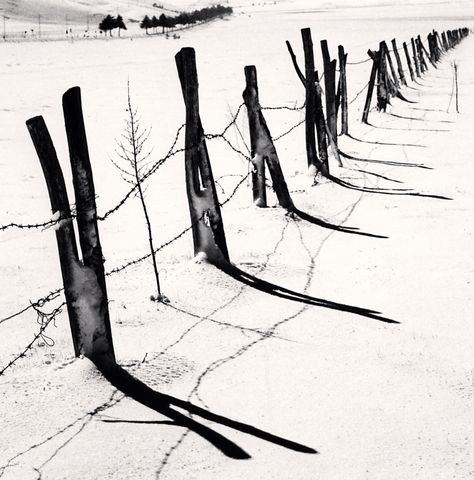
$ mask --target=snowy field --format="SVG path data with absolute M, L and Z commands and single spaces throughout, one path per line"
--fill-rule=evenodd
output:
M 402 91 L 415 104 L 394 100 L 387 113 L 370 112 L 370 126 L 359 123 L 370 66 L 366 50 L 377 48 L 379 40 L 396 38 L 399 44 L 419 34 L 474 25 L 473 2 L 415 2 L 355 7 L 351 2 L 326 2 L 317 7 L 309 0 L 280 2 L 237 2 L 234 15 L 182 32 L 179 39 L 129 37 L 113 40 L 0 43 L 0 173 L 0 225 L 42 223 L 52 217 L 42 171 L 25 125 L 27 118 L 44 115 L 70 188 L 71 180 L 60 96 L 70 87 L 80 85 L 100 215 L 116 205 L 129 189 L 115 167 L 117 142 L 125 126 L 128 81 L 143 127 L 150 127 L 150 163 L 166 156 L 184 119 L 184 106 L 173 56 L 185 45 L 196 48 L 202 124 L 207 134 L 220 133 L 232 120 L 242 102 L 245 64 L 257 66 L 261 106 L 301 107 L 305 97 L 284 42 L 289 39 L 302 64 L 301 28 L 311 27 L 318 69 L 321 65 L 319 41 L 327 38 L 333 58 L 340 43 L 349 54 L 350 137 L 340 137 L 340 148 L 360 161 L 345 159 L 341 169 L 331 157 L 333 174 L 356 185 L 378 189 L 412 189 L 395 195 L 361 192 L 324 181 L 315 187 L 307 174 L 303 124 L 275 143 L 296 206 L 320 219 L 389 238 L 376 238 L 339 232 L 287 217 L 281 208 L 258 209 L 252 205 L 251 187 L 246 181 L 232 194 L 249 170 L 248 161 L 219 138 L 207 141 L 221 202 L 233 195 L 222 211 L 232 263 L 256 276 L 312 296 L 375 310 L 398 323 L 386 323 L 344 312 L 290 302 L 248 288 L 207 264 L 194 261 L 191 232 L 158 253 L 163 290 L 172 306 L 157 305 L 148 298 L 154 293 L 152 264 L 144 261 L 106 279 L 117 361 L 155 389 L 319 451 L 315 454 L 300 453 L 217 423 L 202 421 L 245 449 L 253 457 L 243 462 L 227 458 L 202 438 L 116 392 L 86 359 L 74 359 L 66 311 L 47 329 L 43 339 L 0 378 L 0 479 L 316 479 L 333 480 L 474 479 L 473 362 L 474 202 L 474 136 L 474 41 L 472 34 L 418 81 Z M 30 343 L 39 327 L 34 311 L 1 321 L 62 285 L 54 229 L 0 230 L 0 367 L 5 366 Z M 184 154 L 170 157 L 145 185 L 156 244 L 165 243 L 190 225 L 184 180 Z M 147 253 L 147 236 L 138 198 L 133 198 L 99 225 L 107 272 Z M 303 120 L 303 110 L 265 110 L 264 115 L 275 138 Z M 245 108 L 226 134 L 232 144 L 246 155 L 249 142 Z M 453 61 L 459 66 L 459 114 L 453 100 Z M 42 307 L 48 313 L 63 301 L 60 297 Z M 73 2 L 65 1 L 56 18 L 63 18 Z M 202 8 L 202 2 L 183 2 L 180 8 Z M 142 13 L 140 2 L 134 1 L 128 13 Z M 175 148 L 184 146 L 183 130 Z M 35 21 L 18 16 L 10 22 Z M 269 205 L 277 205 L 269 191 Z

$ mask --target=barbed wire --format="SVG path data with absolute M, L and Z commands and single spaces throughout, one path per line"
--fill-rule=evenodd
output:
M 283 133 L 273 138 L 273 141 L 276 142 L 282 138 L 288 135 L 294 130 L 298 127 L 305 122 L 306 119 L 304 117 L 303 119 L 291 127 Z
M 25 357 L 28 352 L 34 347 L 35 342 L 41 339 L 47 345 L 51 347 L 54 346 L 54 340 L 44 333 L 46 329 L 51 323 L 55 324 L 56 317 L 61 313 L 63 308 L 67 302 L 63 302 L 50 313 L 44 313 L 39 307 L 32 304 L 32 308 L 37 312 L 37 321 L 40 326 L 38 332 L 34 335 L 33 339 L 23 350 L 7 363 L 7 365 L 0 370 L 0 377 L 4 374 L 6 370 L 12 367 L 21 359 Z
M 291 107 L 287 106 L 267 107 L 260 107 L 261 110 L 266 110 L 270 111 L 279 110 L 300 111 L 304 109 L 306 106 L 306 102 L 305 102 L 300 106 Z
M 353 62 L 347 62 L 347 65 L 357 65 L 366 63 L 372 60 L 370 57 L 364 60 Z
M 57 298 L 64 288 L 59 288 L 52 291 L 48 294 L 40 298 L 34 302 L 30 302 L 28 306 L 4 318 L 0 319 L 0 324 L 1 324 L 9 320 L 19 316 L 31 309 L 37 308 L 41 308 L 47 303 Z
M 348 102 L 348 105 L 350 105 L 366 90 L 370 83 L 370 81 L 364 85 L 364 86 L 355 96 L 352 100 Z

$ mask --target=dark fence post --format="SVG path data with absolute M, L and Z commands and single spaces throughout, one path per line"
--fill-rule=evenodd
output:
M 204 134 L 199 113 L 198 80 L 196 67 L 195 52 L 193 48 L 182 48 L 175 56 L 176 63 L 180 80 L 186 111 L 185 160 L 186 183 L 193 235 L 195 255 L 204 252 L 211 262 L 229 261 L 229 258 L 222 219 Z
M 390 69 L 392 79 L 387 75 L 389 83 L 393 83 L 393 88 L 390 89 L 393 91 L 389 92 L 393 95 L 399 90 L 400 86 L 399 80 L 398 79 L 388 47 L 385 41 L 383 41 L 384 48 L 386 56 Z M 389 81 L 393 80 L 393 82 Z
M 342 45 L 338 45 L 339 68 L 340 72 L 339 77 L 340 105 L 341 103 L 341 134 L 346 136 L 349 132 L 348 117 L 348 109 L 347 86 L 347 73 L 346 68 L 347 60 L 347 56 Z
M 243 95 L 248 115 L 251 150 L 252 161 L 253 165 L 252 178 L 253 204 L 259 207 L 267 207 L 266 186 L 265 163 L 265 158 L 257 153 L 260 139 L 259 130 L 259 117 L 260 107 L 258 97 L 258 90 L 257 77 L 255 67 L 248 65 L 245 69 L 246 87 Z
M 398 72 L 401 83 L 406 86 L 407 84 L 403 68 L 398 49 L 395 37 L 391 42 L 395 58 L 396 59 Z
M 379 46 L 378 55 L 378 59 L 377 98 L 377 105 L 379 111 L 385 111 L 388 103 L 387 78 L 386 58 L 385 53 L 383 42 L 380 42 Z
M 378 65 L 379 57 L 378 52 L 371 52 L 369 49 L 368 54 L 373 60 L 372 67 L 369 80 L 367 94 L 362 117 L 362 122 L 367 124 L 371 101 L 375 84 L 376 77 L 378 69 Z
M 257 74 L 255 66 L 246 66 L 244 70 L 246 81 L 246 87 L 243 93 L 243 98 L 248 111 L 251 136 L 252 150 L 252 155 L 260 157 L 266 161 L 273 183 L 273 188 L 277 196 L 280 206 L 292 212 L 295 208 L 282 171 L 277 153 L 268 127 L 259 104 L 258 91 Z
M 48 190 L 52 212 L 58 217 L 58 226 L 55 230 L 65 294 L 74 350 L 76 357 L 82 354 L 83 335 L 82 328 L 77 312 L 73 306 L 77 293 L 73 290 L 75 270 L 80 267 L 77 247 L 68 197 L 64 179 L 54 146 L 43 118 L 39 116 L 29 119 L 26 123 L 42 168 Z
M 336 87 L 335 85 L 336 61 L 331 61 L 327 41 L 322 39 L 320 43 L 322 53 L 324 69 L 325 97 L 326 101 L 326 117 L 328 129 L 335 145 L 337 146 L 337 123 L 336 100 Z
M 429 54 L 421 39 L 421 37 L 422 36 L 418 35 L 418 41 L 421 49 L 424 53 L 426 57 L 435 68 L 437 68 L 433 61 L 432 62 Z M 428 68 L 422 52 L 423 63 L 424 61 L 425 65 L 425 70 L 429 69 Z
M 316 108 L 315 104 L 316 98 L 316 89 L 313 44 L 311 36 L 311 31 L 308 27 L 301 30 L 305 62 L 305 83 L 304 81 L 306 92 L 306 120 L 305 124 L 306 132 L 306 147 L 308 167 L 313 166 L 317 171 L 320 161 L 316 152 L 316 138 L 315 134 L 316 112 Z
M 316 85 L 315 91 L 316 125 L 316 129 L 318 141 L 319 163 L 318 168 L 325 177 L 329 174 L 329 169 L 327 145 L 326 122 L 322 105 L 321 94 L 321 89 L 317 72 L 314 73 Z M 299 67 L 296 57 L 289 41 L 285 41 L 294 67 L 297 75 L 306 90 L 306 79 Z
M 448 51 L 449 49 L 448 41 L 447 40 L 446 33 L 444 30 L 441 35 L 443 47 L 445 51 Z
M 407 63 L 410 75 L 411 80 L 414 81 L 415 81 L 415 77 L 411 61 L 408 49 L 406 42 L 403 42 L 403 47 Z
M 411 39 L 411 44 L 412 48 L 413 58 L 415 66 L 416 74 L 417 77 L 421 77 L 421 67 L 420 69 L 418 54 L 415 42 L 413 36 Z
M 422 75 L 427 69 L 427 65 L 424 58 L 421 43 L 419 36 L 418 36 L 415 41 L 416 42 L 418 57 L 421 73 Z
M 318 148 L 321 165 L 321 171 L 324 176 L 329 176 L 328 146 L 327 141 L 327 134 L 326 130 L 327 126 L 324 111 L 322 100 L 322 89 L 321 89 L 318 71 L 315 71 L 316 91 L 316 98 L 315 102 L 316 110 L 316 131 L 318 142 Z
M 93 178 L 88 149 L 85 127 L 83 117 L 80 87 L 73 87 L 63 95 L 63 108 L 76 203 L 78 231 L 84 269 L 88 269 L 89 281 L 97 284 L 94 298 L 97 303 L 95 307 L 96 323 L 91 340 L 91 354 L 110 354 L 114 356 L 109 311 L 102 250 L 97 223 L 97 214 Z

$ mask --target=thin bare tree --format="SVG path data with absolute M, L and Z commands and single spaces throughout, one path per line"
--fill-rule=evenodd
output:
M 151 127 L 142 127 L 137 108 L 133 106 L 131 98 L 130 83 L 127 81 L 127 115 L 124 130 L 121 136 L 121 140 L 116 140 L 117 148 L 115 152 L 124 165 L 124 168 L 117 162 L 111 159 L 114 166 L 119 170 L 124 181 L 136 187 L 136 194 L 139 198 L 141 203 L 147 230 L 149 247 L 152 260 L 154 275 L 156 283 L 157 295 L 150 295 L 152 300 L 160 302 L 169 302 L 168 298 L 162 294 L 154 244 L 150 217 L 145 199 L 145 193 L 143 183 L 145 177 L 147 160 L 150 156 L 153 150 L 147 148 L 147 144 L 151 133 Z

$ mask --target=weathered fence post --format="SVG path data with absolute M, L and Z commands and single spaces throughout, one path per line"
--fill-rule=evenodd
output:
M 379 56 L 378 52 L 373 52 L 369 49 L 368 54 L 373 60 L 372 67 L 369 80 L 367 94 L 362 117 L 362 122 L 367 124 L 371 101 L 373 94 L 377 72 L 378 70 Z
M 248 113 L 252 153 L 253 158 L 257 156 L 265 161 L 269 169 L 273 184 L 273 188 L 277 196 L 280 206 L 290 211 L 294 210 L 294 205 L 289 192 L 272 138 L 259 104 L 257 74 L 255 66 L 246 66 L 244 70 L 246 81 L 246 87 L 243 93 L 243 97 Z
M 427 69 L 427 65 L 423 55 L 423 52 L 419 35 L 415 40 L 417 48 L 418 58 L 419 63 L 421 72 L 423 75 Z
M 379 45 L 378 55 L 378 59 L 377 98 L 377 105 L 379 111 L 385 111 L 389 100 L 388 96 L 387 85 L 387 73 L 386 62 L 385 49 L 382 41 Z
M 80 87 L 75 87 L 68 90 L 63 96 L 63 108 L 75 196 L 80 247 L 81 247 L 84 270 L 89 269 L 94 281 L 97 285 L 96 306 L 96 314 L 101 331 L 102 341 L 109 344 L 106 350 L 98 352 L 94 347 L 94 354 L 101 353 L 113 353 L 109 312 L 102 250 L 97 223 L 97 214 L 93 178 L 88 149 L 85 127 L 83 117 Z
M 259 207 L 267 207 L 266 185 L 265 162 L 265 157 L 257 153 L 260 139 L 259 132 L 259 117 L 260 107 L 258 99 L 258 89 L 256 72 L 255 67 L 245 67 L 246 88 L 243 94 L 248 116 L 250 137 L 252 162 L 253 163 L 252 180 L 253 204 Z
M 314 73 L 315 83 L 315 106 L 316 112 L 315 116 L 316 122 L 316 130 L 318 142 L 319 162 L 318 168 L 325 177 L 329 174 L 329 169 L 328 156 L 327 143 L 326 122 L 321 97 L 321 88 L 319 83 L 319 79 L 317 71 Z M 298 77 L 306 90 L 306 79 L 299 66 L 294 52 L 289 41 L 285 41 L 295 70 Z
M 412 36 L 411 41 L 412 51 L 414 63 L 415 65 L 416 75 L 417 77 L 421 77 L 421 67 L 420 69 L 418 54 L 414 38 Z
M 96 223 L 95 195 L 85 135 L 79 89 L 75 88 L 65 93 L 65 116 L 76 200 L 79 234 L 83 259 L 80 263 L 74 233 L 74 229 L 64 179 L 53 144 L 42 117 L 34 117 L 26 122 L 41 164 L 49 193 L 52 211 L 59 218 L 56 234 L 62 274 L 75 355 L 78 356 L 82 354 L 91 359 L 106 355 L 115 361 L 110 323 L 103 265 L 103 258 Z
M 336 94 L 335 77 L 337 61 L 335 60 L 331 61 L 327 41 L 322 39 L 320 42 L 323 60 L 324 70 L 325 95 L 326 103 L 326 117 L 329 134 L 330 134 L 335 145 L 337 146 L 337 117 L 335 96 Z
M 311 35 L 311 31 L 308 27 L 301 30 L 305 62 L 305 78 L 306 100 L 306 119 L 305 123 L 306 133 L 306 147 L 308 167 L 313 167 L 317 172 L 320 161 L 316 152 L 316 138 L 315 134 L 316 112 L 316 94 L 315 71 L 313 45 Z
M 185 158 L 186 185 L 192 226 L 195 255 L 204 252 L 211 262 L 229 261 L 229 257 L 222 218 L 203 130 L 199 113 L 198 80 L 196 67 L 195 52 L 193 48 L 182 48 L 175 56 L 176 63 L 181 85 L 186 111 Z
M 396 59 L 398 72 L 401 83 L 406 86 L 407 84 L 402 64 L 397 46 L 396 40 L 395 38 L 391 40 L 391 42 L 394 54 Z
M 392 91 L 390 92 L 393 96 L 399 90 L 400 86 L 399 80 L 398 79 L 388 47 L 385 41 L 381 42 L 383 43 L 385 54 L 390 68 L 391 76 L 393 80 L 393 82 L 391 82 L 391 80 L 389 76 L 387 74 L 388 81 L 390 86 Z M 390 83 L 394 84 L 390 85 Z
M 321 171 L 324 176 L 329 176 L 328 146 L 327 137 L 327 126 L 324 111 L 321 95 L 322 93 L 318 71 L 315 71 L 316 91 L 316 98 L 315 102 L 316 110 L 316 131 L 318 142 L 318 149 L 321 166 Z
M 408 49 L 406 42 L 403 42 L 403 47 L 407 63 L 410 75 L 411 80 L 414 81 L 415 81 L 415 77 L 411 61 Z
M 40 116 L 29 119 L 26 123 L 43 171 L 49 195 L 51 207 L 53 214 L 58 221 L 58 226 L 55 230 L 66 300 L 75 356 L 80 356 L 81 352 L 82 337 L 80 321 L 76 310 L 73 306 L 76 297 L 72 286 L 76 267 L 79 263 L 78 253 L 72 217 L 64 179 L 54 146 L 43 118 Z
M 447 40 L 446 33 L 444 30 L 441 35 L 443 46 L 444 50 L 447 51 L 449 50 L 449 45 Z
M 339 86 L 338 90 L 340 93 L 341 117 L 341 134 L 346 136 L 349 132 L 348 115 L 347 81 L 347 72 L 346 68 L 347 60 L 347 52 L 346 54 L 342 45 L 338 45 L 339 71 Z
M 421 38 L 420 34 L 418 37 L 421 47 L 423 50 L 426 56 L 426 57 L 433 67 L 437 68 L 435 63 L 430 54 L 427 50 L 421 39 Z

